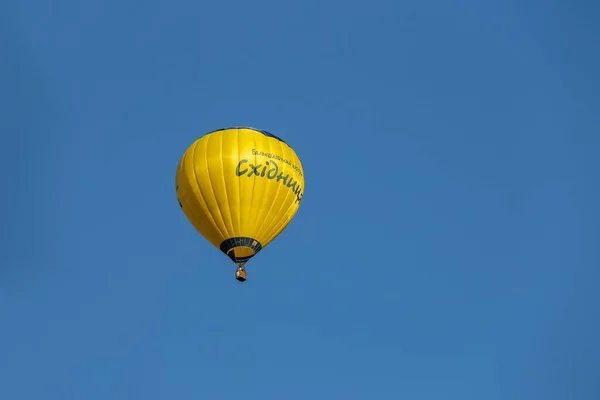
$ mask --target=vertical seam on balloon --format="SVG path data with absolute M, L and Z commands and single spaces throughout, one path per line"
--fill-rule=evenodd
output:
M 272 199 L 267 207 L 268 207 L 264 215 L 263 213 L 261 226 L 257 230 L 256 237 L 261 239 L 261 234 L 264 230 L 265 223 L 269 215 L 272 210 L 272 207 L 276 199 Z M 273 196 L 267 196 L 268 193 L 270 193 L 269 186 L 273 186 L 269 184 L 265 184 L 265 192 L 262 197 L 263 197 L 263 201 L 261 205 L 261 208 L 268 199 Z M 267 136 L 268 149 L 267 150 L 269 154 L 273 154 L 272 147 L 272 138 Z M 279 193 L 279 189 L 277 186 L 275 193 L 276 195 Z M 273 162 L 272 158 L 271 160 L 266 162 Z M 266 170 L 266 165 L 265 168 Z
M 250 213 L 253 213 L 255 208 L 255 195 L 254 197 L 256 182 L 255 177 L 253 177 L 252 182 L 252 190 L 250 200 Z M 257 146 L 256 143 L 256 135 L 252 134 L 254 148 L 255 150 Z M 257 164 L 256 163 L 256 154 L 253 154 L 254 157 L 253 161 L 253 165 Z M 250 224 L 250 228 L 254 226 L 255 220 L 251 226 Z
M 193 163 L 192 168 L 196 185 L 201 199 L 204 204 L 204 208 L 206 209 L 207 215 L 210 219 L 213 225 L 218 232 L 223 238 L 223 233 L 217 223 L 208 205 L 197 176 L 195 165 L 196 156 L 195 158 L 196 151 L 199 141 L 196 141 L 192 148 L 192 155 Z
M 279 222 L 282 217 L 278 218 L 277 217 L 281 212 L 287 202 L 287 199 L 289 195 L 290 191 L 287 191 L 281 206 L 275 215 L 271 218 L 270 222 L 262 227 L 259 233 L 264 234 L 266 239 L 270 234 L 270 230 L 274 223 Z M 274 204 L 281 193 L 281 191 L 287 189 L 283 185 L 279 185 L 275 198 L 272 203 Z M 284 149 L 281 141 L 278 141 L 281 151 L 282 151 L 281 156 L 282 158 L 286 158 Z M 272 210 L 272 205 L 266 215 L 268 217 Z M 265 246 L 268 242 L 266 240 Z
M 254 226 L 256 230 L 254 234 L 256 240 L 261 240 L 257 237 L 260 230 L 262 230 L 258 226 L 260 220 L 259 218 L 260 214 L 260 210 L 263 209 L 265 203 L 268 199 L 267 194 L 269 185 L 265 182 L 262 186 L 263 188 L 260 195 L 259 200 L 259 206 L 254 219 Z M 266 142 L 269 143 L 270 139 L 267 135 L 262 135 L 267 139 Z M 268 214 L 263 214 L 263 218 Z M 255 158 L 255 165 L 257 164 Z M 256 177 L 253 178 L 256 179 Z M 265 167 L 266 169 L 266 164 Z
M 281 233 L 287 224 L 291 220 L 288 216 L 295 203 L 292 195 L 292 201 L 289 205 L 286 210 L 277 221 L 273 221 L 269 228 L 269 237 L 266 239 L 271 242 L 277 235 Z M 290 194 L 294 194 L 292 190 L 288 190 L 287 192 L 285 201 L 287 202 L 287 199 Z M 282 210 L 285 207 L 285 202 L 282 206 Z M 290 187 L 286 189 L 291 189 Z
M 238 234 L 242 235 L 244 231 L 242 228 L 242 220 L 241 216 L 242 212 L 241 204 L 242 204 L 241 182 L 241 177 L 238 177 L 237 182 L 238 180 L 238 205 L 237 209 L 238 227 L 239 231 Z M 239 128 L 235 131 L 237 131 L 237 150 L 238 156 L 237 160 L 239 164 L 241 159 L 240 148 L 240 135 Z
M 287 190 L 286 197 L 278 213 L 278 215 L 281 215 L 279 219 L 275 220 L 270 224 L 268 233 L 270 238 L 276 237 L 281 231 L 280 227 L 281 223 L 285 220 L 286 216 L 289 211 L 290 207 L 294 205 L 293 201 L 287 208 L 285 213 L 281 214 L 281 210 L 283 210 L 288 201 L 288 197 L 292 194 L 292 201 L 294 193 L 290 190 Z M 283 145 L 281 143 L 283 154 L 287 159 Z M 292 155 L 294 154 L 293 150 L 289 153 Z M 291 173 L 293 174 L 293 170 L 290 166 Z M 287 186 L 286 189 L 290 189 Z
M 295 203 L 293 200 L 292 202 L 284 214 L 276 227 L 271 234 L 269 238 L 272 241 L 278 234 L 277 232 L 281 233 L 289 224 L 295 215 L 299 208 L 300 204 L 299 203 L 297 208 L 292 212 Z M 294 164 L 300 168 L 301 163 L 299 159 L 292 149 L 293 160 L 295 157 Z M 302 181 L 303 183 L 302 190 L 304 194 L 304 172 L 302 169 Z
M 229 197 L 227 191 L 227 184 L 225 176 L 225 165 L 223 159 L 223 134 L 220 134 L 220 152 L 221 172 L 221 176 L 223 180 L 224 189 L 225 193 L 225 200 L 228 206 L 229 210 L 229 217 L 231 224 L 230 229 L 231 227 L 231 232 L 228 231 L 229 237 L 233 236 L 235 231 L 233 224 L 233 219 L 231 215 L 231 205 L 229 201 Z M 228 228 L 225 222 L 224 220 L 225 227 Z
M 216 204 L 218 205 L 218 203 L 216 195 L 212 185 L 212 180 L 210 174 L 209 162 L 208 157 L 208 147 L 210 140 L 211 135 L 206 140 L 205 155 L 205 161 L 209 183 L 210 191 Z M 216 211 L 220 217 L 223 227 L 225 231 L 225 236 L 221 239 L 227 239 L 230 237 L 221 211 L 219 207 L 216 207 Z
M 201 209 L 208 209 L 208 208 L 197 183 L 197 178 L 195 168 L 192 160 L 192 170 L 194 177 L 194 183 L 198 188 L 200 195 L 198 199 L 193 194 L 194 192 L 189 181 L 188 180 L 187 185 L 192 193 L 193 202 L 199 205 Z M 193 225 L 199 224 L 201 221 L 201 219 L 195 211 L 195 207 L 188 207 L 188 211 L 192 216 L 194 224 Z M 185 166 L 187 158 L 191 156 L 193 160 L 195 156 L 194 151 L 194 146 L 191 151 L 186 151 L 184 155 L 183 162 Z M 184 199 L 188 196 L 183 195 L 182 204 L 186 204 L 188 202 Z
M 178 197 L 184 215 L 189 215 L 190 221 L 194 227 L 200 220 L 197 215 L 194 211 L 194 207 L 189 207 L 185 205 L 189 205 L 187 199 L 187 192 L 184 187 L 179 187 L 180 193 Z M 189 155 L 189 151 L 186 151 L 183 156 L 181 160 L 180 164 L 178 168 L 181 171 L 178 171 L 183 177 L 184 173 L 184 169 L 185 163 Z M 186 187 L 190 187 L 189 181 L 186 180 Z

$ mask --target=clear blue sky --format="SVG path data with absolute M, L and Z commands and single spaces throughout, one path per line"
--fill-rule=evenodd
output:
M 0 400 L 188 400 L 402 399 L 419 400 L 595 400 L 600 398 L 599 216 L 600 70 L 598 3 L 589 1 L 279 1 L 169 2 L 120 0 L 51 2 L 7 0 L 0 7 L 0 109 L 2 196 L 0 295 Z M 307 186 L 302 206 L 287 231 L 248 264 L 249 281 L 237 283 L 231 261 L 197 234 L 182 214 L 175 196 L 174 171 L 185 148 L 207 131 L 234 125 L 249 125 L 274 132 L 293 146 L 304 164 Z

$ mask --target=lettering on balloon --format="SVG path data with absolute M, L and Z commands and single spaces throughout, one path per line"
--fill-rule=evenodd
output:
M 291 161 L 276 154 L 269 153 L 267 152 L 259 151 L 255 149 L 252 149 L 252 155 L 255 155 L 262 156 L 284 162 L 285 163 L 292 167 L 296 173 L 297 173 L 301 176 L 303 176 L 302 170 L 292 162 Z
M 294 180 L 293 176 L 289 174 L 283 175 L 283 171 L 280 171 L 279 167 L 275 161 L 268 161 L 263 164 L 262 163 L 255 165 L 251 163 L 246 159 L 242 159 L 237 166 L 235 172 L 238 177 L 244 176 L 265 178 L 270 180 L 274 180 L 290 189 L 296 196 L 296 203 L 301 202 L 303 195 L 302 189 L 298 181 Z

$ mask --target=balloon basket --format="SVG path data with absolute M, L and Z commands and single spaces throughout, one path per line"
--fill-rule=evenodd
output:
M 246 277 L 246 272 L 244 268 L 240 266 L 236 272 L 236 279 L 241 282 L 242 282 L 246 281 L 247 275 Z

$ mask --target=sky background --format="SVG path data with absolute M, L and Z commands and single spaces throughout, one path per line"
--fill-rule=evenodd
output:
M 589 1 L 301 1 L 76 1 L 7 0 L 0 4 L 0 173 L 2 178 L 0 257 L 0 400 L 150 400 L 225 399 L 596 400 L 600 398 L 599 190 L 600 106 L 600 3 Z M 181 212 L 175 194 L 175 169 L 184 150 L 208 130 L 244 124 L 272 131 L 293 146 L 304 165 L 306 190 L 300 210 L 283 234 L 248 264 L 248 282 L 236 282 L 232 262 L 198 235 Z

